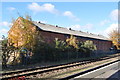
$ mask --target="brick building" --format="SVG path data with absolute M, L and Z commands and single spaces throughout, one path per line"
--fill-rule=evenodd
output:
M 112 46 L 112 41 L 109 40 L 105 37 L 101 35 L 98 35 L 90 33 L 79 31 L 74 30 L 61 27 L 57 26 L 58 25 L 55 26 L 47 24 L 46 24 L 39 22 L 33 22 L 36 26 L 37 27 L 38 27 L 41 32 L 41 35 L 43 35 L 47 43 L 48 41 L 49 43 L 55 39 L 56 38 L 58 38 L 62 40 L 67 40 L 65 39 L 71 35 L 75 35 L 73 36 L 77 37 L 78 40 L 83 42 L 87 40 L 89 40 L 93 41 L 93 43 L 97 46 L 97 50 L 104 51 L 109 51 Z
M 41 34 L 44 38 L 46 42 L 50 43 L 54 41 L 56 37 L 57 38 L 58 38 L 62 40 L 67 40 L 65 39 L 71 35 L 75 36 L 80 41 L 84 41 L 89 40 L 93 41 L 93 43 L 97 46 L 97 50 L 100 51 L 109 51 L 112 46 L 112 41 L 109 40 L 105 37 L 101 35 L 98 35 L 90 33 L 79 31 L 74 30 L 61 27 L 60 27 L 56 25 L 57 26 L 41 23 L 42 22 L 37 22 L 33 21 L 34 26 L 33 28 L 35 27 L 39 30 Z M 16 20 L 17 24 L 18 22 L 20 26 L 22 22 L 21 23 L 21 19 L 24 19 L 20 17 Z M 12 31 L 10 29 L 9 33 L 10 35 Z

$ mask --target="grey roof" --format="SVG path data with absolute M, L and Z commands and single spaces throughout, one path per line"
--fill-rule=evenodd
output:
M 92 38 L 104 40 L 108 40 L 109 39 L 101 35 L 98 35 L 90 33 L 80 31 L 74 30 L 70 30 L 66 28 L 55 26 L 51 25 L 38 22 L 32 22 L 37 26 L 38 26 L 41 30 L 54 32 L 58 33 L 69 34 L 79 36 Z

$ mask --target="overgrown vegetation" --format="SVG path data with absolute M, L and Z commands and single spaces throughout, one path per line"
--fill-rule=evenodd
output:
M 42 42 L 37 45 L 36 44 L 36 49 L 34 53 L 35 53 L 33 57 L 33 60 L 31 61 L 38 62 L 47 62 L 56 61 L 67 60 L 74 59 L 78 59 L 82 57 L 90 57 L 90 54 L 94 51 L 98 49 L 96 47 L 91 40 L 90 42 L 89 40 L 85 42 L 81 42 L 77 40 L 77 38 L 72 35 L 71 34 L 70 38 L 67 38 L 66 41 L 61 40 L 57 38 L 55 38 L 54 43 L 48 44 L 44 42 Z
M 30 16 L 28 15 L 24 16 L 27 18 L 20 17 L 15 21 L 11 21 L 13 22 L 13 26 L 11 28 L 8 33 L 8 41 L 11 46 L 13 43 L 13 46 L 19 48 L 24 46 L 25 47 L 29 49 L 33 49 L 33 45 L 34 46 L 36 41 L 36 37 L 38 33 L 36 30 L 36 28 L 32 22 L 32 20 Z
M 20 17 L 16 20 L 13 19 L 12 22 L 13 22 L 13 26 L 11 28 L 8 33 L 8 38 L 5 38 L 4 36 L 4 40 L 2 42 L 2 64 L 3 68 L 6 68 L 7 66 L 7 64 L 14 65 L 19 64 L 17 63 L 21 63 L 20 56 L 20 49 L 24 47 L 28 49 L 28 50 L 32 50 L 33 51 L 35 47 L 36 43 L 36 40 L 41 36 L 37 37 L 38 35 L 38 30 L 37 32 L 36 28 L 32 22 L 32 20 L 30 16 L 26 15 L 25 17 L 27 18 Z M 42 40 L 41 38 L 40 40 Z
M 27 48 L 29 50 L 31 49 L 33 53 L 33 54 L 30 61 L 31 65 L 32 63 L 49 62 L 55 62 L 63 60 L 78 59 L 82 57 L 90 57 L 93 51 L 97 50 L 97 49 L 93 42 L 88 40 L 84 42 L 78 41 L 76 37 L 72 35 L 64 41 L 57 38 L 54 39 L 54 42 L 49 44 L 45 42 L 44 37 L 41 36 L 40 31 L 38 31 L 36 27 L 33 25 L 32 20 L 30 16 L 26 16 L 26 19 L 20 17 L 21 19 L 17 21 L 19 22 L 14 21 L 14 23 L 12 27 L 9 32 L 8 37 L 8 39 L 4 39 L 2 42 L 3 49 L 3 58 L 2 56 L 4 66 L 2 67 L 6 67 L 7 64 L 10 59 L 11 55 L 13 55 L 12 61 L 13 62 L 8 64 L 16 64 L 20 63 L 20 57 L 19 55 L 21 54 L 19 50 L 23 47 Z M 18 24 L 19 23 L 21 24 Z
M 109 34 L 110 41 L 111 39 L 113 43 L 116 47 L 116 48 L 120 50 L 120 32 L 116 29 L 114 30 L 112 30 Z
M 7 64 L 9 63 L 10 64 L 12 65 L 16 63 L 18 63 L 18 56 L 16 56 L 16 53 L 17 51 L 16 50 L 19 50 L 12 45 L 8 46 L 8 39 L 6 38 L 4 40 L 2 40 L 2 44 L 1 44 L 2 45 L 2 66 L 3 68 L 7 68 Z M 10 59 L 12 57 L 12 59 Z M 10 62 L 10 63 L 9 62 Z

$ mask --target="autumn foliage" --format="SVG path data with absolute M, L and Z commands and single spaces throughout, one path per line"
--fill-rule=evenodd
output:
M 109 33 L 109 36 L 113 43 L 117 48 L 118 49 L 120 49 L 120 33 L 117 29 L 112 31 Z
M 90 55 L 93 51 L 97 50 L 96 47 L 92 41 L 85 41 L 87 42 L 78 41 L 78 40 L 75 36 L 71 35 L 65 40 L 61 40 L 56 37 L 53 43 L 49 43 L 51 44 L 45 42 L 44 39 L 44 35 L 43 38 L 40 34 L 40 32 L 37 28 L 32 22 L 31 18 L 28 16 L 26 16 L 26 19 L 22 17 L 20 17 L 16 20 L 14 21 L 13 25 L 9 31 L 8 34 L 8 41 L 9 45 L 13 45 L 16 48 L 21 49 L 19 48 L 24 47 L 28 49 L 32 49 L 33 53 L 34 53 L 31 59 L 32 64 L 33 63 L 35 62 L 52 61 L 59 61 L 69 59 L 67 60 L 72 59 L 77 59 L 83 57 L 90 57 Z
M 13 25 L 9 31 L 8 34 L 8 40 L 10 45 L 13 44 L 14 44 L 15 47 L 19 47 L 24 46 L 28 48 L 28 47 L 32 47 L 35 43 L 34 44 L 35 40 L 34 42 L 35 38 L 36 31 L 35 33 L 36 29 L 36 26 L 35 28 L 32 22 L 33 21 L 30 21 L 28 17 L 25 19 L 23 17 L 19 17 L 13 24 Z
M 78 44 L 77 46 L 78 41 L 77 38 L 72 35 L 71 34 L 70 38 L 66 39 L 67 44 L 74 47 L 74 48 L 78 49 Z

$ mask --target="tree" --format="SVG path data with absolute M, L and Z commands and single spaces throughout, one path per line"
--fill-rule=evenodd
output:
M 26 19 L 25 19 L 22 17 L 20 17 L 16 20 L 11 28 L 8 33 L 8 40 L 10 44 L 14 44 L 15 47 L 22 47 L 23 46 L 27 48 L 31 48 L 35 45 L 35 41 L 36 39 L 35 38 L 37 35 L 36 27 L 34 25 L 31 20 L 31 17 L 27 15 L 26 14 Z
M 24 21 L 21 33 L 24 33 L 22 35 L 24 36 L 21 37 L 24 42 L 22 46 L 29 48 L 31 48 L 35 45 L 35 41 L 36 39 L 35 38 L 36 34 L 35 29 L 35 25 L 34 27 L 32 21 L 29 21 L 32 19 L 28 16 L 27 15 L 26 19 L 22 19 L 23 23 Z
M 8 44 L 8 39 L 6 38 L 5 37 L 3 41 L 2 39 L 2 67 L 5 68 L 7 67 L 7 64 L 10 59 L 10 56 L 13 55 L 12 52 L 13 53 L 15 54 L 14 55 L 13 58 L 14 56 L 13 60 L 13 64 L 16 58 L 15 53 L 15 48 L 11 45 L 10 47 Z
M 70 38 L 66 39 L 67 44 L 70 46 L 75 47 L 73 48 L 78 49 L 78 44 L 77 46 L 78 41 L 77 38 L 72 35 L 71 34 Z
M 117 48 L 118 49 L 120 49 L 120 32 L 116 29 L 114 30 L 112 30 L 109 34 L 110 41 L 111 39 L 113 43 Z
M 30 15 L 26 14 L 25 17 L 27 20 L 32 21 L 32 19 Z
M 42 45 L 46 46 L 43 44 L 45 43 L 43 38 L 40 33 L 41 33 L 38 29 L 33 23 L 31 17 L 29 15 L 25 15 L 25 18 L 21 17 L 19 17 L 15 20 L 11 22 L 13 22 L 13 24 L 8 33 L 8 42 L 9 46 L 13 46 L 18 49 L 18 52 L 21 48 L 22 47 L 28 48 L 27 49 L 32 51 L 33 53 L 32 58 L 36 56 L 37 55 L 34 55 L 38 53 L 39 55 L 39 51 L 40 47 L 44 47 Z M 39 58 L 38 55 L 37 57 Z

